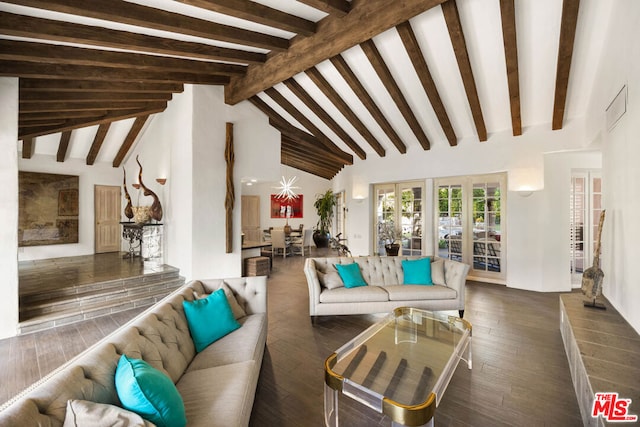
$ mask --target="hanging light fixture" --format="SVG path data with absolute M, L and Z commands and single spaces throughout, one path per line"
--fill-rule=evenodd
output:
M 274 187 L 280 191 L 276 194 L 276 198 L 288 200 L 298 199 L 299 195 L 294 191 L 301 187 L 293 186 L 297 180 L 297 176 L 293 176 L 287 179 L 283 173 L 278 187 Z M 285 154 L 285 166 L 287 158 Z

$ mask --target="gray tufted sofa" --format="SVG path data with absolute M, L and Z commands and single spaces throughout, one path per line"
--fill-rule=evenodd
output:
M 254 277 L 195 281 L 188 283 L 105 338 L 0 408 L 0 426 L 62 426 L 68 399 L 76 399 L 116 405 L 120 404 L 115 388 L 114 377 L 118 359 L 123 354 L 135 358 L 141 358 L 171 377 L 184 401 L 188 426 L 248 426 L 267 336 L 267 310 L 266 277 Z M 194 300 L 194 291 L 200 295 L 209 294 L 221 286 L 222 281 L 226 283 L 247 315 L 237 320 L 243 326 L 212 344 L 201 352 L 196 354 L 182 306 L 183 300 Z
M 418 256 L 367 256 L 365 257 L 352 257 L 307 258 L 304 268 L 309 291 L 309 316 L 377 313 L 390 312 L 395 308 L 404 306 L 432 310 L 458 310 L 462 318 L 465 305 L 465 283 L 470 266 L 460 262 L 432 257 L 432 270 L 435 261 L 444 263 L 443 283 L 431 286 L 417 285 L 403 285 L 404 279 L 401 260 L 414 260 L 424 257 Z M 323 285 L 321 277 L 334 269 L 333 264 L 349 264 L 353 262 L 357 263 L 368 286 L 352 288 L 341 287 L 330 289 Z

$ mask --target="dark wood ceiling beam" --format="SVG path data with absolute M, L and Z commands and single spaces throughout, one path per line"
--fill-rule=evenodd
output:
M 372 40 L 368 40 L 360 44 L 360 45 L 366 55 L 381 81 L 392 98 L 420 144 L 424 150 L 430 150 L 430 143 L 420 124 L 414 114 L 411 108 L 392 75 L 384 60 Z
M 255 47 L 268 50 L 285 51 L 289 46 L 289 40 L 282 38 L 196 18 L 146 6 L 119 0 L 86 2 L 86 0 L 8 0 L 9 3 L 53 11 L 143 27 L 152 29 L 172 32 L 231 43 Z
M 422 85 L 447 139 L 451 147 L 457 145 L 457 137 L 451 123 L 432 76 L 425 58 L 421 50 L 414 32 L 409 21 L 407 21 L 396 27 L 396 28 Z
M 85 118 L 89 117 L 93 118 L 101 116 L 109 112 L 105 110 L 101 111 L 71 111 L 49 112 L 39 112 L 29 113 L 19 112 L 19 124 L 31 122 L 38 120 L 66 119 L 65 120 L 76 118 Z
M 74 111 L 127 110 L 131 110 L 144 108 L 150 105 L 158 106 L 165 105 L 166 107 L 166 102 L 156 102 L 152 103 L 138 102 L 126 102 L 122 101 L 106 102 L 98 102 L 94 103 L 86 102 L 56 102 L 33 104 L 35 103 L 20 104 L 19 109 L 20 113 L 50 112 L 65 111 Z
M 487 133 L 476 85 L 468 53 L 465 39 L 456 2 L 456 0 L 449 0 L 441 5 L 458 65 L 469 104 L 478 135 L 480 141 L 487 141 Z
M 314 167 L 314 166 L 311 162 L 307 162 L 297 159 L 289 159 L 281 161 L 282 164 L 301 171 L 329 180 L 333 178 L 337 173 L 330 169 Z
M 51 79 L 40 79 L 20 78 L 19 85 L 21 94 L 29 92 L 43 92 L 48 93 L 59 92 L 95 92 L 118 93 L 176 93 L 183 92 L 184 86 L 180 83 L 157 83 L 149 82 L 143 83 L 139 82 L 99 81 Z
M 108 112 L 98 117 L 91 117 L 71 119 L 66 121 L 63 125 L 30 129 L 25 131 L 19 127 L 19 139 L 27 137 L 33 137 L 45 135 L 91 126 L 98 125 L 104 123 L 122 120 L 143 115 L 148 115 L 161 112 L 166 108 L 166 103 L 162 108 L 156 107 L 149 107 L 144 109 L 131 111 L 116 111 Z
M 111 81 L 111 80 L 137 82 L 145 81 L 150 82 L 164 82 L 221 85 L 225 84 L 230 81 L 228 76 L 211 75 L 182 72 L 169 72 L 114 68 L 61 64 L 43 64 L 20 61 L 0 61 L 0 76 L 7 77 L 42 78 L 57 79 L 55 78 L 68 79 L 74 78 L 79 79 Z
M 282 138 L 286 138 L 292 142 L 287 148 L 287 153 L 311 161 L 319 166 L 332 168 L 337 165 L 344 166 L 344 163 L 333 158 L 323 156 L 324 150 L 304 137 L 298 137 L 301 135 L 291 134 L 286 132 L 281 132 Z
M 42 103 L 68 101 L 81 102 L 125 101 L 132 102 L 143 101 L 147 102 L 158 101 L 168 101 L 172 99 L 172 93 L 148 92 L 132 92 L 128 93 L 124 92 L 44 92 L 23 91 L 21 88 L 19 98 L 20 104 L 35 103 Z
M 500 5 L 502 26 L 506 65 L 508 86 L 509 92 L 513 135 L 518 136 L 522 134 L 521 113 L 521 107 L 519 87 L 519 76 L 517 46 L 516 25 L 515 9 L 514 0 L 500 0 Z
M 100 124 L 86 159 L 86 165 L 93 165 L 101 148 L 103 143 L 111 124 L 110 122 L 106 123 Z
M 343 155 L 327 150 L 323 144 L 314 136 L 292 125 L 284 118 L 274 110 L 264 101 L 259 96 L 254 96 L 248 99 L 248 100 L 269 118 L 269 124 L 275 128 L 280 132 L 294 138 L 303 140 L 309 142 L 309 151 L 318 153 L 320 158 L 331 158 L 338 162 L 345 164 L 352 164 L 352 156 L 350 163 L 348 155 Z
M 34 138 L 25 138 L 24 140 L 23 138 L 22 151 L 22 158 L 25 159 L 29 159 L 32 157 L 33 153 L 35 150 L 35 142 Z
M 312 35 L 316 30 L 316 23 L 269 7 L 253 1 L 239 0 L 175 0 L 181 3 L 201 8 L 253 22 L 306 36 Z
M 360 159 L 366 159 L 366 153 L 351 137 L 308 93 L 292 78 L 285 81 L 284 84 L 319 118 L 340 138 L 349 146 Z
M 222 47 L 199 43 L 181 41 L 123 31 L 33 17 L 4 12 L 0 12 L 0 33 L 6 35 L 80 44 L 155 53 L 159 54 L 213 60 L 228 61 L 246 64 L 260 64 L 266 62 L 266 54 Z
M 113 167 L 120 167 L 123 161 L 142 129 L 149 117 L 149 115 L 145 115 L 143 116 L 138 116 L 132 125 L 130 130 L 122 144 L 117 154 L 112 163 Z
M 385 148 L 379 143 L 375 137 L 337 92 L 318 70 L 317 68 L 313 67 L 305 71 L 306 74 L 340 112 L 369 144 L 380 157 L 385 157 Z
M 0 60 L 24 61 L 51 64 L 68 64 L 146 70 L 153 71 L 175 71 L 202 74 L 231 75 L 243 75 L 246 71 L 246 66 L 242 65 L 196 60 L 192 60 L 145 54 L 112 51 L 30 42 L 7 40 L 0 40 Z
M 266 95 L 267 95 L 312 134 L 330 151 L 350 159 L 350 164 L 354 163 L 351 154 L 346 153 L 333 143 L 330 138 L 323 133 L 314 123 L 305 116 L 279 92 L 273 88 L 269 88 L 264 91 Z
M 351 11 L 352 3 L 346 0 L 298 0 L 299 2 L 332 15 L 334 15 L 338 17 L 342 17 L 346 15 Z
M 554 104 L 552 123 L 552 130 L 557 130 L 562 129 L 564 117 L 571 65 L 576 31 L 577 25 L 580 0 L 564 0 L 563 3 L 557 65 Z
M 250 66 L 244 77 L 233 77 L 225 90 L 225 101 L 233 105 L 308 69 L 405 21 L 447 0 L 408 0 L 391 2 L 387 0 L 369 0 L 355 2 L 351 10 L 345 17 L 330 15 L 319 21 L 316 33 L 312 36 L 300 38 L 296 37 L 292 40 L 290 48 L 285 52 L 270 55 L 266 63 L 259 66 Z
M 60 140 L 56 158 L 57 162 L 64 162 L 65 160 L 68 149 L 72 131 L 71 130 L 62 132 Z
M 406 152 L 406 146 L 367 91 L 341 55 L 336 55 L 329 60 L 339 72 L 356 95 L 392 142 L 402 155 Z
M 20 122 L 19 125 L 20 129 L 35 128 L 45 126 L 54 126 L 61 125 L 65 123 L 65 119 L 49 119 L 45 120 L 40 120 L 28 122 Z
M 296 167 L 319 176 L 329 179 L 335 175 L 338 171 L 344 167 L 344 164 L 339 162 L 331 162 L 326 159 L 323 161 L 318 161 L 319 156 L 316 154 L 312 154 L 307 151 L 308 147 L 306 142 L 291 137 L 282 133 L 281 140 L 281 163 Z

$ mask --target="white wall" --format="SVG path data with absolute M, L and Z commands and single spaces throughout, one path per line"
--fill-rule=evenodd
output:
M 363 182 L 368 184 L 412 180 L 425 180 L 430 189 L 432 178 L 505 172 L 511 177 L 512 173 L 525 169 L 544 175 L 544 189 L 527 198 L 520 197 L 513 191 L 507 192 L 507 286 L 540 291 L 552 291 L 571 290 L 567 249 L 568 241 L 569 196 L 570 172 L 572 168 L 601 167 L 598 153 L 583 154 L 578 151 L 592 149 L 591 142 L 585 138 L 582 121 L 574 120 L 567 123 L 562 131 L 551 131 L 547 125 L 524 129 L 523 135 L 515 138 L 508 132 L 491 134 L 487 143 L 469 139 L 460 141 L 458 147 L 450 147 L 443 143 L 437 143 L 427 152 L 412 146 L 406 155 L 400 155 L 390 150 L 385 158 L 371 156 L 366 162 L 356 161 L 353 167 L 347 168 L 334 179 L 334 189 L 346 189 L 349 212 L 348 223 L 349 246 L 353 254 L 371 254 L 371 222 L 374 196 L 370 189 L 367 200 L 362 201 L 353 200 L 354 187 L 361 187 Z M 427 243 L 433 241 L 433 229 L 425 226 Z M 433 209 L 433 201 L 426 204 L 427 214 Z M 562 150 L 571 151 L 561 155 L 551 154 Z M 430 255 L 434 245 L 426 245 Z
M 602 235 L 603 243 L 601 262 L 604 275 L 603 293 L 636 330 L 640 333 L 640 287 L 638 283 L 637 257 L 640 238 L 640 222 L 637 217 L 640 210 L 640 102 L 640 46 L 638 42 L 640 31 L 640 3 L 635 0 L 618 0 L 613 6 L 608 37 L 605 41 L 606 48 L 600 61 L 597 86 L 590 101 L 588 126 L 591 137 L 602 141 L 603 165 L 604 205 L 607 212 Z M 607 130 L 605 122 L 605 111 L 616 95 L 625 84 L 628 89 L 628 101 L 626 113 L 612 130 Z
M 0 193 L 0 252 L 0 267 L 2 287 L 2 298 L 0 298 L 0 339 L 15 335 L 19 316 L 18 293 L 18 250 L 18 155 L 17 148 L 18 126 L 18 101 L 19 87 L 17 78 L 0 78 L 0 143 L 0 152 L 4 154 L 0 158 L 0 182 L 2 186 Z

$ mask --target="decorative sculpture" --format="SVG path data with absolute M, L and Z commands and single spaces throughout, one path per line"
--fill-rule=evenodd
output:
M 126 184 L 126 170 L 123 166 L 124 179 L 123 177 L 123 185 L 124 189 L 125 197 L 127 200 L 127 204 L 124 209 L 124 213 L 126 217 L 130 220 L 132 219 L 134 215 L 131 198 L 128 191 Z
M 233 123 L 227 122 L 226 125 L 226 135 L 225 160 L 227 168 L 226 171 L 226 195 L 225 199 L 226 227 L 226 253 L 232 253 L 233 249 L 232 245 L 233 239 L 233 208 L 235 201 L 235 195 L 233 179 L 233 171 L 235 159 L 233 140 Z
M 147 187 L 144 184 L 142 178 L 142 173 L 143 169 L 141 164 L 139 161 L 138 156 L 136 156 L 136 161 L 140 167 L 139 173 L 138 177 L 140 186 L 143 190 L 143 194 L 146 196 L 150 196 L 153 198 L 153 202 L 150 208 L 150 214 L 151 218 L 157 221 L 161 221 L 163 216 L 163 212 L 161 204 L 157 195 Z
M 604 274 L 600 267 L 601 236 L 605 214 L 605 210 L 603 210 L 600 215 L 597 240 L 592 266 L 584 271 L 582 279 L 582 285 L 581 289 L 583 294 L 585 294 L 589 301 L 584 301 L 584 306 L 593 308 L 606 309 L 605 305 L 596 301 L 602 290 L 602 285 Z

